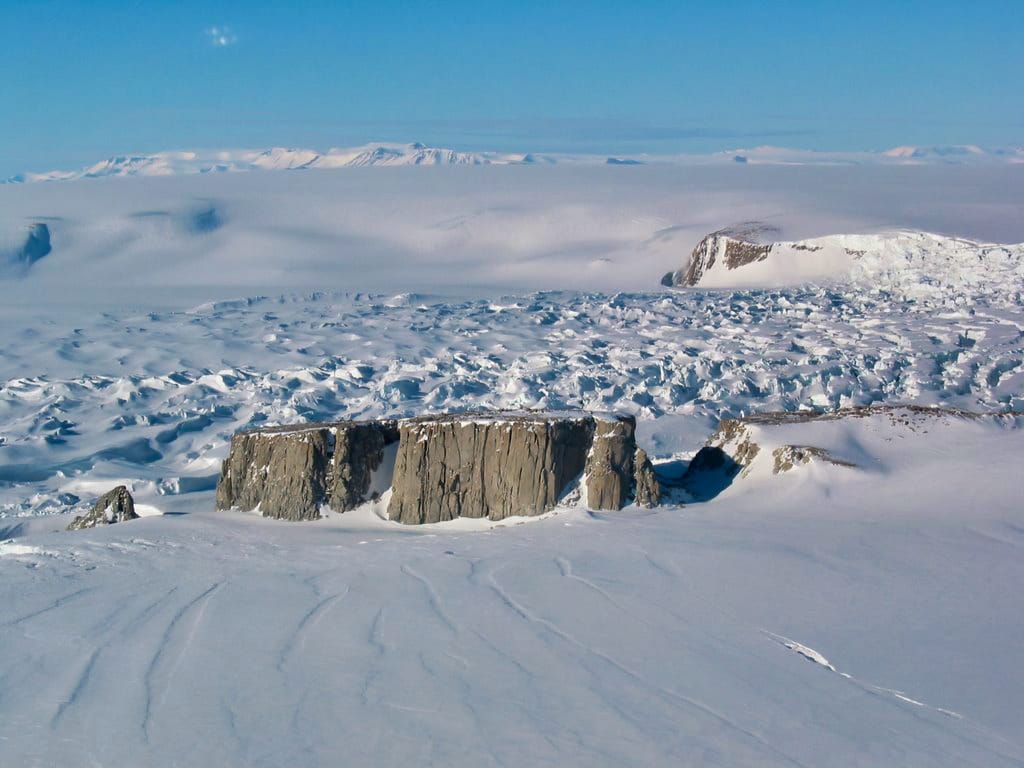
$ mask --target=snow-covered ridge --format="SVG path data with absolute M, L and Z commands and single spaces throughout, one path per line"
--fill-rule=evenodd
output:
M 1024 425 L 1024 411 L 978 413 L 960 409 L 896 404 L 846 408 L 820 414 L 812 411 L 764 413 L 723 421 L 691 463 L 681 483 L 695 499 L 705 500 L 724 492 L 760 492 L 781 480 L 791 478 L 835 489 L 847 482 L 870 482 L 869 476 L 901 474 L 932 460 L 946 448 L 955 460 L 958 442 L 967 445 L 981 434 L 1005 434 Z
M 428 146 L 418 143 L 374 143 L 348 148 L 332 148 L 325 151 L 305 148 L 230 149 L 163 151 L 151 154 L 116 155 L 81 169 L 18 173 L 0 183 L 24 183 L 109 177 L 154 176 L 263 170 L 331 169 L 368 166 L 584 164 L 618 166 L 634 166 L 652 164 L 707 165 L 745 164 L 754 165 L 969 165 L 1024 164 L 1024 147 L 983 148 L 975 145 L 922 146 L 902 146 L 882 151 L 839 152 L 807 150 L 766 145 L 705 154 L 639 154 L 635 156 L 615 156 L 563 153 L 505 153 L 493 151 L 473 152 Z
M 907 230 L 867 234 L 839 234 L 797 241 L 770 241 L 779 231 L 759 222 L 748 222 L 710 233 L 696 246 L 685 268 L 666 275 L 662 282 L 667 285 L 710 288 L 769 287 L 841 281 L 859 284 L 912 299 L 926 299 L 950 292 L 984 293 L 991 290 L 1024 289 L 1024 244 L 989 244 L 931 233 Z
M 56 171 L 20 174 L 9 179 L 8 183 L 21 183 L 107 177 L 142 176 L 164 176 L 186 174 L 234 172 L 258 170 L 285 170 L 379 166 L 525 164 L 544 160 L 533 155 L 486 152 L 465 152 L 413 143 L 409 144 L 371 144 L 350 148 L 332 148 L 324 152 L 311 149 L 278 147 L 256 150 L 167 151 L 152 154 L 115 156 L 76 171 Z

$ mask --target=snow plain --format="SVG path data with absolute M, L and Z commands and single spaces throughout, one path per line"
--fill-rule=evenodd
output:
M 1024 178 L 1015 167 L 803 168 L 563 166 L 352 169 L 93 180 L 0 187 L 0 242 L 13 242 L 32 223 L 46 222 L 53 248 L 20 276 L 0 279 L 0 626 L 0 763 L 15 765 L 806 765 L 1024 765 L 1021 631 L 1024 525 L 1019 469 L 1024 443 L 1020 419 L 929 417 L 923 427 L 878 418 L 792 425 L 758 436 L 764 442 L 821 446 L 860 468 L 812 464 L 778 475 L 762 467 L 705 499 L 673 484 L 720 417 L 755 412 L 907 402 L 995 413 L 1024 407 L 1024 320 L 1019 272 L 945 270 L 937 291 L 928 270 L 899 281 L 720 290 L 658 290 L 660 275 L 681 265 L 700 236 L 737 220 L 769 220 L 789 239 L 909 228 L 1005 244 L 1024 241 Z M 525 524 L 410 529 L 382 522 L 371 507 L 301 526 L 211 510 L 214 479 L 232 432 L 253 424 L 480 407 L 584 407 L 634 412 L 672 498 L 664 508 L 598 514 L 573 506 Z M 119 481 L 131 485 L 146 517 L 102 530 L 66 534 L 69 517 Z

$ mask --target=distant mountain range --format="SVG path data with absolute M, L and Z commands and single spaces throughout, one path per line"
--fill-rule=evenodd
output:
M 545 161 L 528 154 L 511 154 L 463 152 L 415 144 L 376 144 L 344 149 L 333 148 L 323 153 L 315 150 L 277 147 L 259 150 L 218 150 L 168 151 L 145 155 L 128 155 L 116 156 L 79 170 L 20 174 L 6 180 L 10 183 L 68 180 L 88 178 L 136 176 L 162 176 L 186 174 L 234 172 L 264 170 L 332 169 L 336 168 L 378 166 L 522 164 Z
M 702 155 L 651 155 L 621 156 L 480 152 L 466 152 L 420 144 L 390 144 L 329 149 L 325 152 L 310 149 L 290 148 L 164 151 L 152 154 L 115 156 L 79 170 L 17 174 L 0 183 L 23 183 L 108 177 L 151 176 L 273 170 L 329 169 L 377 166 L 500 165 L 575 164 L 630 166 L 653 164 L 715 165 L 723 164 L 776 165 L 821 165 L 1024 164 L 1024 147 L 986 149 L 972 145 L 934 146 L 903 146 L 880 152 L 827 152 L 766 146 Z

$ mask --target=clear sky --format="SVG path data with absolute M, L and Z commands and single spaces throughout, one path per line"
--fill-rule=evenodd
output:
M 233 2 L 180 0 L 147 2 L 0 0 L 0 174 L 77 166 L 114 154 L 197 147 L 304 146 L 323 149 L 375 140 L 419 141 L 468 149 L 621 152 L 705 152 L 767 143 L 815 149 L 882 149 L 901 144 L 1020 145 L 1024 139 L 1024 0 L 803 2 L 799 0 L 670 2 L 390 2 Z

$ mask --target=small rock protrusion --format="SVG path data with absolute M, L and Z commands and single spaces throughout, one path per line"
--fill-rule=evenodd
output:
M 645 451 L 641 448 L 637 448 L 634 459 L 635 487 L 635 503 L 639 506 L 650 508 L 657 506 L 661 503 L 661 487 L 655 473 L 653 465 Z
M 80 530 L 137 519 L 139 515 L 135 512 L 134 501 L 126 486 L 121 485 L 116 487 L 99 498 L 89 513 L 76 517 L 66 529 L 70 531 Z

